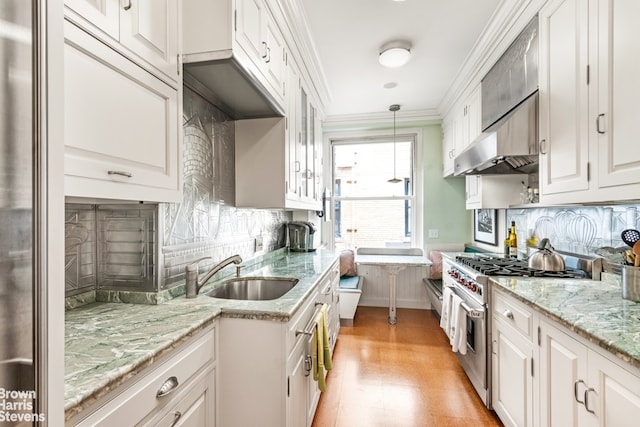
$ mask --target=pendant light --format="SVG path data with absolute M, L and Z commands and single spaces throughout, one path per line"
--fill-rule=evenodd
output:
M 389 110 L 393 112 L 393 155 L 394 153 L 393 159 L 393 163 L 394 169 L 393 178 L 388 180 L 389 183 L 398 183 L 402 181 L 402 180 L 396 177 L 396 112 L 400 109 L 400 105 L 394 104 L 389 107 Z

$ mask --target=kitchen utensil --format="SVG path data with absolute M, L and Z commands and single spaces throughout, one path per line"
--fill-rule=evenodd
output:
M 625 260 L 626 264 L 631 265 L 633 265 L 635 260 L 634 255 L 632 249 L 629 249 L 625 251 Z
M 640 267 L 640 240 L 637 240 L 633 247 L 634 261 L 634 267 Z
M 545 238 L 540 241 L 537 252 L 533 253 L 529 258 L 528 263 L 529 268 L 547 271 L 561 271 L 565 270 L 565 262 L 561 255 L 556 253 L 550 243 L 549 239 Z
M 622 231 L 621 236 L 623 242 L 633 248 L 634 244 L 638 241 L 640 240 L 640 233 L 638 230 L 632 229 L 627 229 Z

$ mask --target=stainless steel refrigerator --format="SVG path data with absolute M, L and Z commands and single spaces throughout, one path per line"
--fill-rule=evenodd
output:
M 37 412 L 36 373 L 38 369 L 35 355 L 37 351 L 37 311 L 38 269 L 37 250 L 39 239 L 35 230 L 39 228 L 37 218 L 37 196 L 38 168 L 33 165 L 38 156 L 37 129 L 33 118 L 37 116 L 36 112 L 34 65 L 36 49 L 34 41 L 34 7 L 31 1 L 19 0 L 0 0 L 0 299 L 0 389 L 0 418 L 12 413 Z M 3 418 L 0 425 L 31 425 L 33 422 L 9 421 Z M 19 401 L 23 401 L 23 407 L 10 405 Z M 25 392 L 18 398 L 16 392 Z M 25 411 L 31 406 L 31 411 Z

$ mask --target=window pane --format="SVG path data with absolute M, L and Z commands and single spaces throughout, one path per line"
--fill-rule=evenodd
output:
M 401 180 L 397 183 L 389 183 L 388 180 L 394 178 L 394 142 L 363 143 L 339 145 L 334 145 L 334 179 L 341 180 L 341 195 L 345 197 L 362 197 L 397 196 L 407 194 L 403 182 L 407 179 L 411 180 L 412 170 L 412 143 L 407 141 L 398 141 L 395 145 L 395 177 Z
M 405 224 L 411 224 L 411 209 L 408 210 L 404 200 L 367 200 L 349 201 L 343 200 L 335 204 L 335 249 L 366 247 L 411 247 L 411 239 L 406 234 Z

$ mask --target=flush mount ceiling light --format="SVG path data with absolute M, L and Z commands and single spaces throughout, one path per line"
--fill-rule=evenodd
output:
M 393 159 L 393 163 L 394 169 L 393 178 L 388 180 L 389 183 L 398 183 L 402 181 L 402 180 L 396 177 L 396 112 L 400 109 L 400 105 L 394 104 L 389 107 L 389 110 L 393 112 L 393 155 L 394 153 Z
M 410 60 L 411 56 L 411 52 L 409 48 L 410 47 L 394 45 L 396 46 L 391 46 L 382 49 L 379 55 L 378 59 L 380 64 L 386 67 L 393 68 L 400 67 L 404 65 Z

